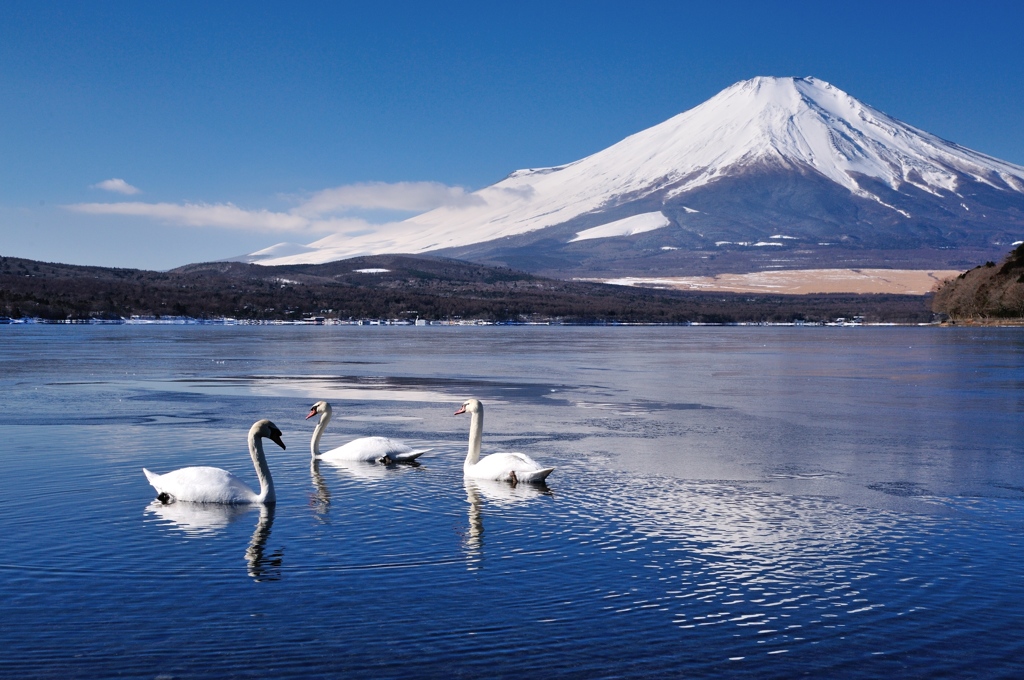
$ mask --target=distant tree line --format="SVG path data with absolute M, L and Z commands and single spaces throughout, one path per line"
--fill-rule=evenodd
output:
M 202 319 L 225 317 L 253 320 L 295 320 L 315 315 L 343 319 L 481 319 L 495 321 L 561 320 L 575 323 L 640 322 L 652 323 L 815 322 L 858 316 L 869 322 L 929 322 L 932 318 L 929 299 L 923 296 L 830 294 L 796 295 L 684 292 L 547 279 L 507 269 L 436 258 L 400 256 L 373 256 L 324 264 L 269 267 L 239 263 L 211 263 L 191 265 L 167 272 L 54 264 L 0 256 L 0 315 L 16 318 L 27 316 L 48 319 L 126 318 L 132 316 L 184 316 Z

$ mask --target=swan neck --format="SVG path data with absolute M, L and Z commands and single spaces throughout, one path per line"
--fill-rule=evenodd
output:
M 320 447 L 320 441 L 323 433 L 330 420 L 330 414 L 326 412 L 323 413 L 318 421 L 313 433 L 311 441 L 311 455 L 315 458 L 321 454 Z
M 255 501 L 257 503 L 274 503 L 276 499 L 272 477 L 266 460 L 261 437 L 257 436 L 256 432 L 250 432 L 249 439 L 249 448 L 260 485 L 260 492 Z
M 481 405 L 479 410 L 471 413 L 471 421 L 467 456 L 463 467 L 473 466 L 479 461 L 482 439 L 483 417 L 483 409 Z

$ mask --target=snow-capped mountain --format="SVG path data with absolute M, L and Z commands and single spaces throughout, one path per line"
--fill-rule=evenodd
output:
M 334 234 L 307 246 L 279 245 L 252 255 L 250 260 L 268 264 L 323 262 L 364 254 L 433 252 L 551 274 L 698 273 L 823 265 L 831 259 L 844 266 L 969 266 L 1007 252 L 1011 243 L 1024 237 L 1024 168 L 956 145 L 896 120 L 818 79 L 759 77 L 729 87 L 705 103 L 583 159 L 558 167 L 516 171 L 500 182 L 477 191 L 459 207 L 443 207 L 367 234 Z

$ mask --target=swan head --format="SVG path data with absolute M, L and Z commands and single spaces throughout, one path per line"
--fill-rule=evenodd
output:
M 305 419 L 308 419 L 318 415 L 325 416 L 329 419 L 332 412 L 332 407 L 328 402 L 321 400 L 312 405 L 308 414 Z
M 461 406 L 453 415 L 457 415 L 467 413 L 474 414 L 482 411 L 483 409 L 482 403 L 478 400 L 474 398 L 465 401 Z
M 282 439 L 282 432 L 269 419 L 264 419 L 255 423 L 252 427 L 250 433 L 257 437 L 269 439 L 278 445 L 283 449 L 287 449 Z

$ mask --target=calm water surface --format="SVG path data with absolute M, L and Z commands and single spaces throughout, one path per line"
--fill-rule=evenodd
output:
M 98 327 L 0 326 L 0 611 L 0 676 L 14 678 L 586 677 L 1019 677 L 1024 653 L 1024 331 L 911 328 L 666 328 Z M 194 463 L 225 467 L 256 486 L 244 439 L 250 424 L 267 416 L 283 430 L 288 450 L 267 449 L 279 501 L 272 509 L 156 503 L 140 468 L 163 472 Z M 335 417 L 324 438 L 333 447 L 355 436 L 382 434 L 432 449 L 417 467 L 310 465 L 308 407 L 319 398 L 333 402 Z M 556 467 L 546 488 L 465 482 L 461 475 L 469 421 L 451 414 L 470 395 L 485 401 L 484 451 L 519 450 Z

